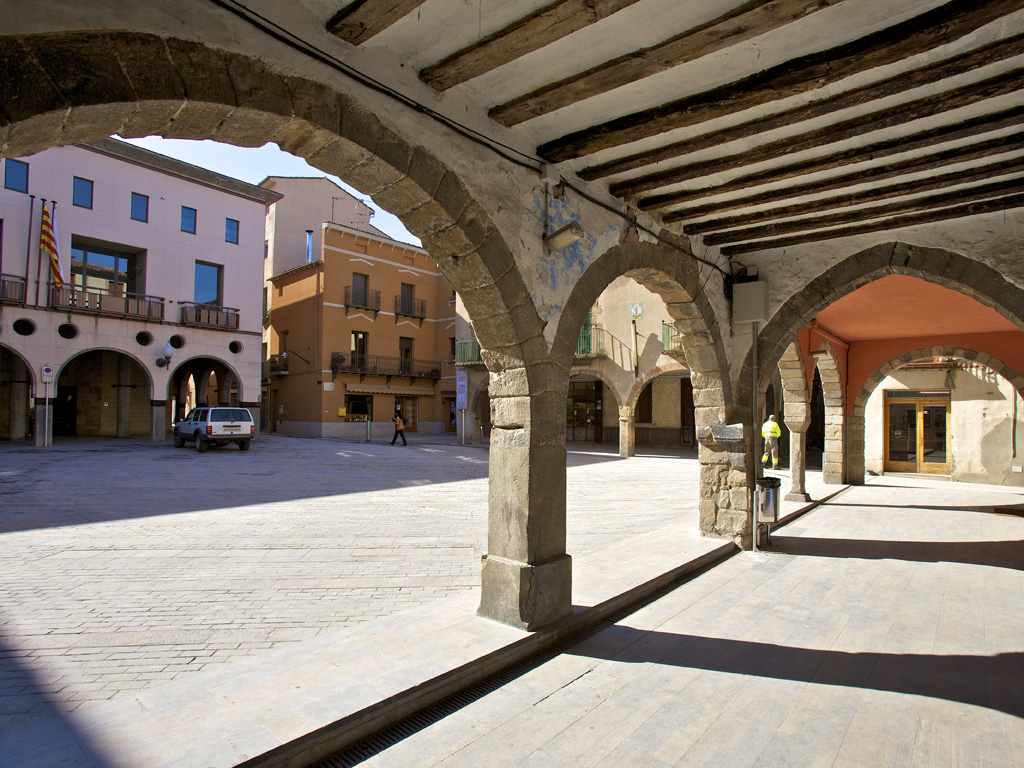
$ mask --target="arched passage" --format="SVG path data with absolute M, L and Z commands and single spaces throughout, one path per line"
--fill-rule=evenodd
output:
M 943 249 L 922 247 L 899 242 L 891 242 L 877 245 L 852 255 L 827 270 L 796 292 L 777 309 L 758 337 L 759 358 L 767 367 L 777 363 L 785 350 L 805 327 L 825 308 L 867 284 L 890 275 L 908 275 L 970 297 L 989 307 L 1019 329 L 1024 329 L 1024 290 L 990 267 L 960 254 Z M 741 402 L 749 398 L 751 357 L 749 351 L 737 376 L 736 395 Z M 849 423 L 846 428 L 848 440 L 853 443 L 863 440 L 863 435 L 857 433 L 858 426 Z M 845 473 L 848 482 L 856 482 L 864 473 L 851 463 Z M 849 411 L 852 402 L 851 391 L 844 394 L 845 409 Z M 767 373 L 762 373 L 762 387 L 766 386 Z
M 866 411 L 868 400 L 882 382 L 892 373 L 914 362 L 937 358 L 955 358 L 979 364 L 996 372 L 1010 383 L 1018 395 L 1024 399 L 1024 375 L 1003 361 L 986 353 L 961 347 L 945 346 L 936 346 L 909 350 L 884 363 L 864 382 L 852 404 L 849 417 L 849 431 L 850 437 L 848 445 L 850 474 L 850 482 L 863 483 L 866 470 L 865 458 L 866 452 Z
M 34 390 L 32 370 L 28 363 L 18 353 L 0 344 L 0 440 L 18 441 L 27 439 L 31 434 L 34 427 L 31 418 L 31 397 Z
M 844 482 L 844 467 L 845 463 L 844 446 L 845 442 L 844 429 L 844 384 L 836 351 L 832 343 L 826 340 L 813 355 L 821 383 L 824 403 L 824 450 L 822 458 L 823 479 L 825 483 L 837 484 Z
M 691 371 L 696 427 L 700 442 L 700 529 L 706 535 L 732 538 L 749 546 L 751 528 L 749 490 L 752 484 L 752 463 L 748 436 L 736 442 L 724 442 L 715 438 L 712 427 L 729 420 L 732 406 L 727 361 L 719 328 L 707 297 L 699 288 L 697 263 L 680 258 L 678 251 L 659 244 L 632 242 L 615 246 L 595 259 L 577 281 L 559 319 L 552 350 L 552 357 L 561 368 L 570 369 L 579 333 L 593 304 L 604 289 L 619 276 L 628 276 L 662 298 L 676 330 L 682 335 L 685 360 Z M 622 408 L 629 410 L 643 388 L 637 381 Z
M 145 367 L 140 361 L 120 350 L 96 349 L 82 352 L 66 361 L 55 375 L 51 429 L 54 437 L 113 437 L 122 438 L 150 436 L 150 404 L 152 383 Z

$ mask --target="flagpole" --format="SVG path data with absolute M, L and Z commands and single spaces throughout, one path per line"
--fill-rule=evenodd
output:
M 37 269 L 37 275 L 35 295 L 35 306 L 39 307 L 39 291 L 41 280 L 42 250 L 41 236 L 43 232 L 40 232 L 40 241 L 38 250 Z M 41 207 L 44 212 L 47 200 L 45 198 L 41 198 Z
M 28 291 L 28 285 L 30 273 L 30 261 L 32 234 L 32 222 L 34 215 L 34 204 L 35 196 L 30 194 L 30 216 L 27 229 L 26 260 L 25 277 L 25 293 L 24 298 L 27 305 Z

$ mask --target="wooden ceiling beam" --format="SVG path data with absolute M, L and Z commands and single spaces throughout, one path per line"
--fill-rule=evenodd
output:
M 499 105 L 490 110 L 489 116 L 497 122 L 510 127 L 591 97 L 637 81 L 766 33 L 843 0 L 779 0 L 769 3 L 753 0 L 717 18 L 653 46 L 632 52 Z
M 718 213 L 825 192 L 868 183 L 873 183 L 907 174 L 937 170 L 956 163 L 969 162 L 1000 154 L 1024 149 L 1024 132 L 991 140 L 964 147 L 950 149 L 900 162 L 862 170 L 803 184 L 769 190 L 756 194 L 666 212 L 662 219 L 667 223 L 699 218 Z
M 353 0 L 336 13 L 325 27 L 329 33 L 353 45 L 360 45 L 386 29 L 403 17 L 423 4 L 426 0 Z
M 912 226 L 943 221 L 1024 207 L 1024 193 L 988 200 L 968 203 L 939 210 L 901 216 L 897 216 L 844 227 L 727 246 L 722 248 L 722 256 L 735 256 L 757 251 L 782 248 L 810 242 L 814 242 L 882 231 L 892 230 Z
M 741 242 L 821 229 L 838 225 L 865 221 L 906 212 L 934 210 L 954 204 L 970 203 L 1011 194 L 1024 193 L 1024 178 L 1016 177 L 1011 179 L 914 198 L 854 210 L 838 212 L 804 219 L 796 219 L 729 231 L 709 234 L 704 239 L 704 244 L 714 246 Z
M 955 185 L 987 180 L 1008 174 L 1024 172 L 1024 155 L 1014 158 L 958 171 L 936 175 L 924 180 L 920 179 L 874 188 L 864 191 L 840 195 L 726 217 L 709 219 L 684 225 L 684 234 L 691 235 L 722 231 L 746 225 L 810 214 L 816 212 L 841 208 L 955 186 Z
M 1024 34 L 999 40 L 962 54 L 873 83 L 798 107 L 755 119 L 733 126 L 643 152 L 578 170 L 580 178 L 589 181 L 634 170 L 685 155 L 702 151 L 723 144 L 821 117 L 841 110 L 860 106 L 874 100 L 899 94 L 911 89 L 938 82 L 1017 55 L 1024 49 Z
M 1024 0 L 952 0 L 939 7 L 896 25 L 840 46 L 793 59 L 735 82 L 654 108 L 637 112 L 551 140 L 538 147 L 537 154 L 551 162 L 563 162 L 654 136 L 672 130 L 704 122 L 763 104 L 818 89 L 852 75 L 897 62 L 956 40 L 1009 13 L 1024 8 Z
M 665 193 L 641 198 L 637 205 L 642 209 L 658 208 L 713 194 L 749 188 L 858 163 L 927 148 L 1021 124 L 1024 119 L 1024 109 L 1015 106 L 1009 110 L 882 141 L 824 156 L 791 163 L 744 175 L 716 186 Z M 699 164 L 687 178 L 696 178 L 753 165 L 801 151 L 830 144 L 833 132 L 836 142 L 848 138 L 842 124 L 807 134 L 813 140 L 803 141 L 800 135 L 737 155 Z M 870 130 L 875 131 L 898 124 L 897 119 L 906 115 L 903 111 L 886 110 L 869 117 L 882 116 Z M 1007 93 L 1024 91 L 1024 68 L 1013 78 L 1015 84 Z M 959 103 L 952 101 L 934 114 L 968 104 L 970 100 Z M 909 119 L 931 116 L 927 110 L 912 110 L 915 115 Z M 611 187 L 611 193 L 622 198 L 625 194 L 616 184 Z M 981 94 L 982 90 L 970 93 L 972 97 Z
M 522 56 L 540 49 L 605 18 L 639 1 L 637 0 L 558 0 L 469 46 L 422 70 L 419 75 L 421 80 L 435 90 L 441 92 L 493 70 Z

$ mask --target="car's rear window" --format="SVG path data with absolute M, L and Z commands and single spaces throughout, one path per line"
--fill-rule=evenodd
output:
M 251 416 L 248 410 L 239 408 L 218 408 L 211 411 L 210 421 L 221 422 L 244 421 L 251 421 Z

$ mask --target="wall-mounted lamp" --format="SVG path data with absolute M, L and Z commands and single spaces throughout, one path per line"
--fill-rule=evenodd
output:
M 578 222 L 572 222 L 552 233 L 544 235 L 544 242 L 550 250 L 560 250 L 580 240 L 584 237 L 584 230 Z
M 168 367 L 174 352 L 174 348 L 169 341 L 163 349 L 163 357 L 156 359 L 155 363 L 159 368 Z
M 293 355 L 297 357 L 308 364 L 311 364 L 310 360 L 307 359 L 300 354 L 290 351 L 287 351 L 280 353 L 279 357 L 285 359 Z

